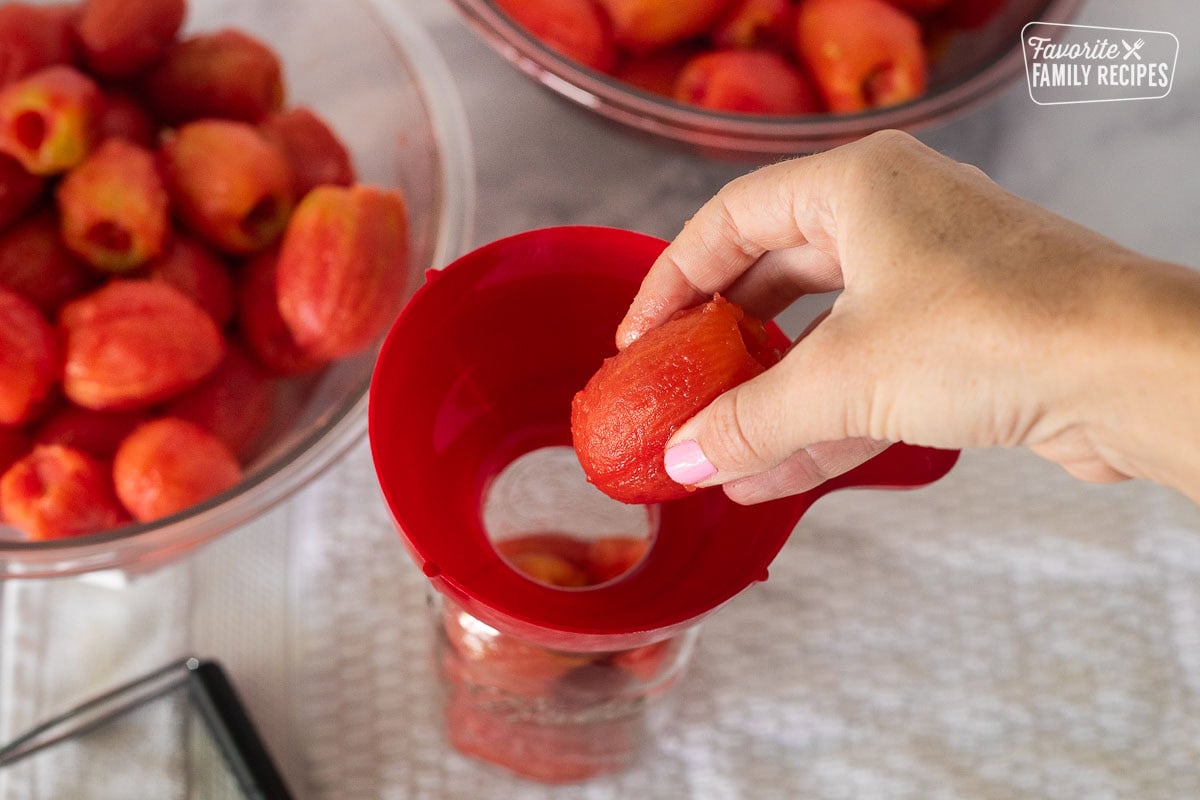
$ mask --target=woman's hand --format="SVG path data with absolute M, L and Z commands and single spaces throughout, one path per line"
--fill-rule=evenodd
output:
M 1086 481 L 1148 477 L 1200 498 L 1200 275 L 1184 268 L 1150 261 L 1100 236 L 1002 190 L 976 168 L 953 162 L 900 133 L 884 132 L 839 149 L 765 168 L 733 181 L 701 209 L 653 266 L 617 334 L 621 348 L 677 311 L 721 292 L 757 317 L 772 318 L 801 295 L 844 289 L 830 312 L 805 334 L 778 366 L 721 397 L 676 432 L 665 455 L 667 471 L 681 484 L 721 485 L 736 502 L 751 503 L 802 491 L 861 463 L 893 441 L 949 448 L 1027 446 Z

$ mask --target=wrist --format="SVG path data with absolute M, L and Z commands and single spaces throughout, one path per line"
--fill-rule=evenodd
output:
M 1108 464 L 1120 472 L 1171 486 L 1200 502 L 1200 273 L 1183 267 L 1139 258 L 1122 260 L 1103 269 L 1096 313 L 1081 332 L 1091 341 L 1079 343 L 1090 351 L 1076 389 L 1082 429 Z

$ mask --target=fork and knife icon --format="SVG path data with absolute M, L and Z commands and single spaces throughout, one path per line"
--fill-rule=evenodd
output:
M 1131 56 L 1136 58 L 1138 61 L 1142 61 L 1142 55 L 1138 52 L 1145 44 L 1145 40 L 1139 37 L 1132 45 L 1122 38 L 1121 43 L 1126 49 L 1123 59 L 1127 61 Z

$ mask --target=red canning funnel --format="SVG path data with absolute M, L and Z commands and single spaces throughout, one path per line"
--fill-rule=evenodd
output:
M 662 240 L 629 231 L 581 226 L 530 231 L 483 246 L 441 271 L 433 271 L 395 323 L 380 353 L 370 394 L 370 443 L 384 498 L 412 554 L 434 586 L 474 616 L 500 630 L 547 647 L 568 650 L 618 650 L 660 640 L 689 627 L 754 582 L 766 580 L 769 565 L 808 508 L 825 493 L 851 487 L 908 488 L 929 484 L 948 473 L 958 453 L 896 444 L 866 464 L 807 493 L 751 507 L 738 506 L 714 489 L 660 506 L 657 532 L 643 562 L 620 579 L 590 589 L 559 589 L 534 582 L 510 568 L 494 550 L 482 521 L 482 502 L 490 481 L 519 456 L 543 447 L 570 445 L 570 401 L 607 357 L 615 354 L 614 333 L 651 264 L 667 245 Z M 785 345 L 783 334 L 772 325 L 772 335 Z

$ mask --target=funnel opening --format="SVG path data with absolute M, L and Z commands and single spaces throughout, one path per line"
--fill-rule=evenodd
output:
M 661 518 L 658 505 L 628 505 L 612 499 L 588 482 L 573 448 L 556 444 L 531 450 L 511 460 L 483 488 L 480 513 L 484 534 L 503 562 L 524 578 L 547 587 L 569 592 L 588 591 L 630 576 L 645 559 L 656 536 Z

